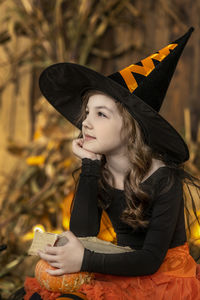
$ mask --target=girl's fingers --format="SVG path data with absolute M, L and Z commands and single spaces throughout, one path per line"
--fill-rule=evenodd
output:
M 72 150 L 74 154 L 78 157 L 82 159 L 83 158 L 99 159 L 100 160 L 102 155 L 94 153 L 90 151 L 85 149 L 84 146 L 84 140 L 83 138 L 79 138 L 74 140 L 73 139 L 72 146 Z
M 102 155 L 97 154 L 97 159 L 99 159 L 100 160 L 102 156 Z
M 48 262 L 56 262 L 56 256 L 54 255 L 49 255 L 39 251 L 38 253 L 41 258 Z
M 60 269 L 62 267 L 60 263 L 55 262 L 51 262 L 50 265 L 53 267 Z
M 74 143 L 81 144 L 83 143 L 83 138 L 81 138 L 74 140 L 76 142 Z
M 75 142 L 76 146 L 77 144 L 80 145 L 81 144 L 81 140 L 79 139 L 75 140 Z
M 53 270 L 47 269 L 46 272 L 49 273 L 49 274 L 54 276 L 55 275 L 62 275 L 66 273 L 61 269 Z
M 83 144 L 83 140 L 85 139 L 81 138 L 78 140 L 80 144 Z
M 58 247 L 46 246 L 45 249 L 45 253 L 47 254 L 58 255 L 59 253 L 59 248 Z

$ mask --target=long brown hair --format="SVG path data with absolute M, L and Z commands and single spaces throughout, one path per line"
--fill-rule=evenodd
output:
M 113 99 L 114 100 L 118 110 L 121 115 L 123 120 L 123 124 L 121 132 L 121 136 L 126 137 L 127 143 L 127 155 L 131 166 L 130 170 L 126 175 L 124 181 L 124 193 L 127 205 L 120 217 L 122 221 L 135 229 L 139 227 L 148 227 L 149 221 L 144 219 L 143 213 L 152 196 L 148 192 L 141 188 L 140 184 L 145 175 L 147 174 L 151 166 L 153 158 L 163 161 L 167 165 L 176 171 L 180 178 L 186 182 L 200 188 L 194 181 L 200 182 L 199 180 L 184 170 L 184 165 L 179 163 L 179 165 L 171 163 L 165 161 L 161 154 L 154 152 L 144 141 L 143 134 L 138 123 L 130 114 L 124 106 L 120 102 Z M 105 155 L 102 155 L 101 164 L 101 175 L 98 183 L 100 192 L 98 199 L 98 204 L 101 208 L 105 209 L 109 206 L 110 202 L 105 200 L 107 194 L 106 183 L 111 182 L 111 185 L 114 186 L 114 177 L 106 166 L 106 159 Z M 104 94 L 103 92 L 95 90 L 90 90 L 85 92 L 82 98 L 82 105 L 80 113 L 77 119 L 77 124 L 80 124 L 86 117 L 86 106 L 90 97 L 95 94 Z M 197 219 L 196 209 L 193 197 L 192 200 L 194 212 Z M 173 177 L 171 177 L 167 188 L 169 188 L 173 182 Z M 83 137 L 82 132 L 81 132 L 78 137 L 79 138 Z M 189 213 L 189 212 L 186 204 L 186 212 Z M 78 171 L 79 169 L 74 170 L 73 175 L 74 177 L 74 172 Z M 186 221 L 189 222 L 188 216 Z M 76 188 L 78 183 L 76 182 Z M 188 228 L 190 228 L 188 223 Z

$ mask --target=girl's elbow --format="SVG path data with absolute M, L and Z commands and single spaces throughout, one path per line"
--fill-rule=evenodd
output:
M 77 237 L 81 237 L 96 236 L 98 235 L 99 231 L 98 229 L 90 227 L 91 228 L 88 228 L 84 227 L 79 225 L 81 224 L 76 224 L 76 225 L 75 227 L 73 223 L 70 223 L 69 226 L 69 230 L 73 232 Z
M 157 261 L 154 261 L 151 265 L 149 269 L 149 274 L 147 275 L 152 275 L 158 271 L 162 263 L 162 261 L 161 263 L 158 259 Z

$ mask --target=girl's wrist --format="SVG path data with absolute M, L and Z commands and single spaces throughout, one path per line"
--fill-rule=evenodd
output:
M 100 160 L 97 159 L 93 160 L 89 158 L 86 157 L 82 159 L 82 170 L 81 174 L 83 175 L 90 176 L 95 176 L 99 177 L 100 176 L 101 164 Z
M 91 155 L 92 156 L 89 155 L 84 157 L 83 156 L 82 160 L 85 159 L 98 160 L 100 161 L 101 159 L 98 157 L 94 155 L 95 156 Z

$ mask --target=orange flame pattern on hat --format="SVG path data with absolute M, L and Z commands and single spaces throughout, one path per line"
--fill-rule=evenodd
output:
M 132 64 L 119 72 L 123 78 L 130 92 L 133 92 L 138 86 L 133 74 L 131 72 L 140 74 L 144 76 L 148 76 L 155 68 L 155 66 L 152 59 L 153 59 L 157 60 L 161 62 L 163 60 L 170 54 L 170 50 L 172 50 L 177 47 L 178 44 L 170 44 L 160 50 L 156 53 L 153 54 L 142 60 L 141 59 L 142 66 L 134 64 Z

